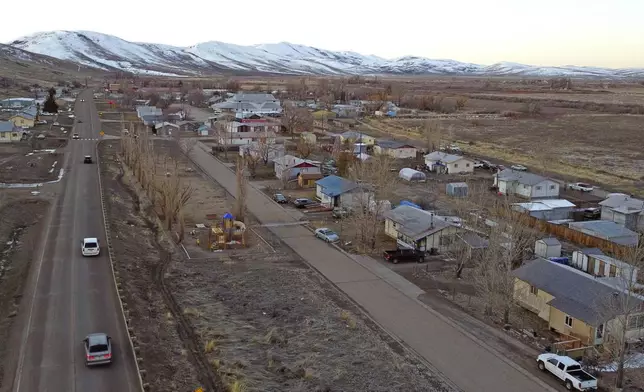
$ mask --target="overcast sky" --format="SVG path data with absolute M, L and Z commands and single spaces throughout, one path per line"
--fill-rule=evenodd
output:
M 88 30 L 114 35 L 130 41 L 186 46 L 212 40 L 245 45 L 283 41 L 334 50 L 348 50 L 390 58 L 411 55 L 484 64 L 506 61 L 537 65 L 579 65 L 613 67 L 644 67 L 644 0 L 395 0 L 327 0 L 316 2 L 304 0 L 247 0 L 225 1 L 187 0 L 166 3 L 138 0 L 111 0 L 91 3 L 86 0 L 67 0 L 53 4 L 50 0 L 32 0 L 28 2 L 4 1 L 0 9 L 4 15 L 22 15 L 28 10 L 28 17 L 3 18 L 0 28 L 0 43 L 39 31 L 62 30 Z

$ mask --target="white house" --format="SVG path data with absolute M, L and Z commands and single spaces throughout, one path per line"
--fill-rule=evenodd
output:
M 243 119 L 239 119 L 236 121 L 229 122 L 227 125 L 228 132 L 273 132 L 278 133 L 280 129 L 280 125 L 279 123 L 266 118 L 247 118 Z
M 343 207 L 350 209 L 358 205 L 369 206 L 373 198 L 373 193 L 366 190 L 357 183 L 335 175 L 331 175 L 316 181 L 316 196 L 324 206 L 331 207 Z
M 260 141 L 267 144 L 274 144 L 276 139 L 276 135 L 272 132 L 238 132 L 236 133 L 222 133 L 218 135 L 218 143 L 221 145 L 243 145 L 250 144 L 253 142 L 258 142 Z
M 524 212 L 538 219 L 549 221 L 557 221 L 569 219 L 576 206 L 568 200 L 562 199 L 540 199 L 542 200 L 520 203 L 515 203 L 512 205 L 512 209 L 517 211 Z
M 297 178 L 298 173 L 320 173 L 320 162 L 304 159 L 290 155 L 285 155 L 273 160 L 276 179 L 291 180 Z
M 373 149 L 375 154 L 387 155 L 393 158 L 398 159 L 406 159 L 415 158 L 417 153 L 417 148 L 414 146 L 403 142 L 388 140 L 378 140 L 375 145 Z
M 644 201 L 625 195 L 614 195 L 599 203 L 601 207 L 601 220 L 609 220 L 624 226 L 632 230 L 639 230 L 644 231 Z
M 445 174 L 474 173 L 474 161 L 463 156 L 451 154 L 439 151 L 435 151 L 424 156 L 425 163 L 429 170 L 439 173 Z
M 246 118 L 255 115 L 263 116 L 270 115 L 277 115 L 283 112 L 280 101 L 271 94 L 261 93 L 252 93 L 240 92 L 235 94 L 230 98 L 223 102 L 217 103 L 213 105 L 213 109 L 218 109 L 227 112 L 234 113 L 237 118 Z
M 558 198 L 560 189 L 559 183 L 544 177 L 531 173 L 506 169 L 498 172 L 494 176 L 494 185 L 498 187 L 499 193 L 507 195 L 515 195 L 529 199 L 550 198 Z

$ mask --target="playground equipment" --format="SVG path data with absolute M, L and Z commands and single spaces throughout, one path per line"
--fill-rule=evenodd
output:
M 220 225 L 213 225 L 209 232 L 208 241 L 208 247 L 212 250 L 245 247 L 245 237 L 246 227 L 243 222 L 235 220 L 232 214 L 228 213 L 223 215 Z

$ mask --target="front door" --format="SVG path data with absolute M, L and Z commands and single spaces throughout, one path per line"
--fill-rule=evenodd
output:
M 604 337 L 604 328 L 605 328 L 604 324 L 601 324 L 596 328 L 595 333 L 595 345 L 597 345 L 603 343 Z

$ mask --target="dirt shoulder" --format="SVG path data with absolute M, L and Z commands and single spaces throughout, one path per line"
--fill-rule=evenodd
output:
M 42 221 L 48 210 L 50 203 L 45 200 L 34 198 L 5 201 L 3 206 L 0 198 L 0 324 L 0 390 L 4 390 L 11 381 L 11 376 L 6 368 L 11 357 L 18 354 L 10 351 L 10 335 L 13 323 L 18 312 L 24 286 L 28 275 L 35 250 L 42 234 Z M 5 194 L 0 193 L 0 197 Z
M 130 311 L 131 325 L 140 346 L 140 356 L 143 360 L 143 366 L 147 373 L 145 379 L 150 386 L 150 390 L 160 392 L 189 391 L 203 385 L 199 380 L 200 374 L 192 363 L 177 330 L 177 326 L 171 311 L 164 301 L 164 296 L 155 279 L 155 275 L 165 261 L 166 252 L 159 244 L 159 235 L 155 222 L 149 218 L 149 213 L 141 203 L 128 176 L 121 171 L 116 156 L 118 143 L 114 142 L 109 144 L 103 143 L 99 146 L 101 178 L 103 187 L 106 191 L 107 223 L 110 229 L 113 245 L 113 257 L 116 262 L 115 269 L 122 279 L 126 302 Z

